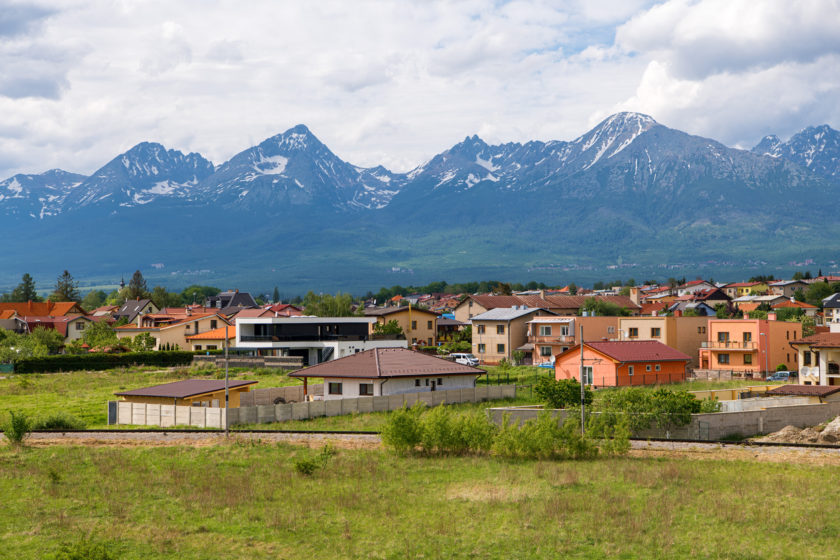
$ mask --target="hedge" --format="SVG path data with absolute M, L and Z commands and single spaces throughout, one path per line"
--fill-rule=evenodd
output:
M 43 373 L 84 370 L 101 370 L 140 365 L 145 365 L 166 367 L 187 365 L 191 364 L 194 353 L 190 351 L 150 351 L 146 352 L 134 352 L 118 354 L 92 353 L 75 355 L 53 355 L 37 358 L 22 358 L 15 362 L 15 373 Z

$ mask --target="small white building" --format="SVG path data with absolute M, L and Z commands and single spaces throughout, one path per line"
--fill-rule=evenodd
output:
M 467 388 L 474 388 L 478 377 L 486 371 L 404 348 L 378 348 L 365 351 L 300 370 L 288 375 L 304 379 L 304 394 L 307 395 L 307 378 L 324 378 L 324 399 L 354 398 L 364 396 L 383 396 L 407 393 Z

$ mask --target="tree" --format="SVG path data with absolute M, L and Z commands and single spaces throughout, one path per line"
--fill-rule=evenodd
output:
M 90 290 L 81 301 L 81 306 L 85 311 L 89 312 L 104 305 L 108 295 L 102 290 Z
M 86 327 L 83 337 L 83 341 L 91 348 L 100 348 L 117 345 L 118 341 L 114 330 L 110 327 L 106 321 L 94 322 Z
M 580 404 L 580 383 L 575 379 L 568 379 L 556 380 L 552 377 L 541 377 L 534 387 L 534 393 L 541 399 L 546 401 L 545 407 L 552 409 L 564 408 Z M 593 395 L 591 389 L 585 388 L 584 397 L 584 401 L 587 405 L 592 403 Z
M 70 301 L 78 301 L 81 299 L 78 289 L 78 285 L 68 270 L 65 270 L 57 279 L 53 293 L 49 297 L 49 301 L 61 301 L 65 302 Z
M 403 329 L 396 320 L 392 320 L 385 323 L 378 323 L 374 325 L 373 332 L 374 335 L 404 335 Z
M 578 289 L 578 288 L 575 283 L 570 283 L 568 286 L 570 295 L 577 295 Z
M 599 316 L 630 316 L 630 311 L 626 308 L 607 301 L 598 299 L 594 297 L 589 297 L 579 311 L 582 316 L 584 311 Z
M 138 269 L 133 275 L 127 287 L 126 297 L 128 300 L 148 298 L 150 295 L 148 291 L 146 282 L 141 272 Z
M 275 286 L 274 289 L 272 297 L 272 302 L 275 303 L 279 303 L 280 301 L 280 297 L 279 290 L 277 286 Z
M 10 301 L 15 302 L 25 302 L 29 301 L 38 302 L 43 300 L 37 295 L 34 279 L 27 273 L 24 273 L 20 284 L 11 292 Z
M 800 302 L 804 302 L 806 301 L 806 297 L 804 291 L 800 288 L 796 290 L 795 289 L 793 296 L 796 301 Z
M 203 304 L 207 297 L 218 295 L 222 291 L 218 288 L 210 286 L 192 285 L 184 289 L 181 293 L 181 303 L 185 305 L 196 303 Z
M 167 307 L 176 307 L 180 305 L 181 301 L 181 295 L 176 293 L 171 293 L 161 286 L 155 286 L 152 291 L 151 298 L 155 305 L 160 309 Z
M 306 315 L 313 315 L 321 317 L 332 317 L 353 316 L 354 314 L 352 307 L 353 299 L 351 295 L 339 292 L 335 296 L 328 294 L 316 294 L 311 291 L 306 294 L 303 302 Z
M 821 308 L 823 299 L 829 296 L 833 293 L 831 285 L 826 282 L 815 282 L 809 285 L 805 293 L 805 299 L 807 303 L 817 306 Z

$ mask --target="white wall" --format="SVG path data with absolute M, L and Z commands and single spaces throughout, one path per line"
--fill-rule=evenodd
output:
M 475 387 L 476 375 L 440 376 L 444 384 L 438 385 L 438 377 L 419 377 L 391 378 L 387 380 L 376 380 L 353 378 L 324 378 L 324 399 L 328 400 L 344 398 L 359 398 L 359 383 L 374 383 L 374 396 L 383 396 L 408 393 L 425 392 L 430 392 L 432 388 L 432 381 L 434 381 L 436 390 L 443 390 L 469 388 Z M 342 395 L 329 395 L 329 382 L 338 382 L 342 384 Z M 420 387 L 416 386 L 415 380 L 420 380 Z M 429 384 L 425 385 L 428 378 Z

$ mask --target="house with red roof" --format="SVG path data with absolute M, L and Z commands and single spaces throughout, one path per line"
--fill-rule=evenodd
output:
M 16 312 L 18 316 L 38 316 L 42 317 L 47 316 L 85 315 L 85 312 L 77 302 L 54 302 L 50 301 L 42 302 L 29 302 L 0 302 L 0 312 L 5 311 L 12 310 Z
M 800 309 L 807 317 L 815 317 L 819 309 L 818 307 L 804 302 L 796 301 L 793 297 L 792 299 L 775 304 L 771 307 L 774 311 L 782 309 Z
M 67 344 L 74 340 L 82 338 L 87 327 L 94 322 L 92 319 L 86 316 L 78 315 L 70 316 L 27 316 L 22 319 L 26 322 L 28 332 L 32 332 L 38 327 L 56 331 L 64 337 L 64 343 Z
M 160 350 L 167 347 L 185 350 L 190 348 L 191 344 L 186 337 L 199 334 L 216 329 L 230 323 L 224 315 L 216 312 L 208 313 L 193 313 L 191 308 L 187 308 L 183 314 L 177 313 L 165 313 L 166 309 L 159 313 L 146 314 L 138 317 L 137 322 L 115 328 L 117 339 L 124 338 L 132 338 L 143 333 L 147 333 L 155 339 L 155 349 Z
M 197 334 L 186 336 L 186 341 L 190 344 L 193 351 L 210 350 L 223 349 L 225 346 L 225 341 L 227 338 L 227 345 L 229 349 L 235 346 L 236 334 L 236 327 L 235 326 L 222 326 L 212 330 Z
M 585 383 L 597 387 L 649 385 L 685 381 L 686 367 L 691 357 L 660 342 L 649 340 L 639 341 L 615 341 L 583 342 L 583 353 L 579 344 L 555 357 L 555 379 L 580 379 L 581 363 L 581 353 L 583 360 L 583 375 Z

